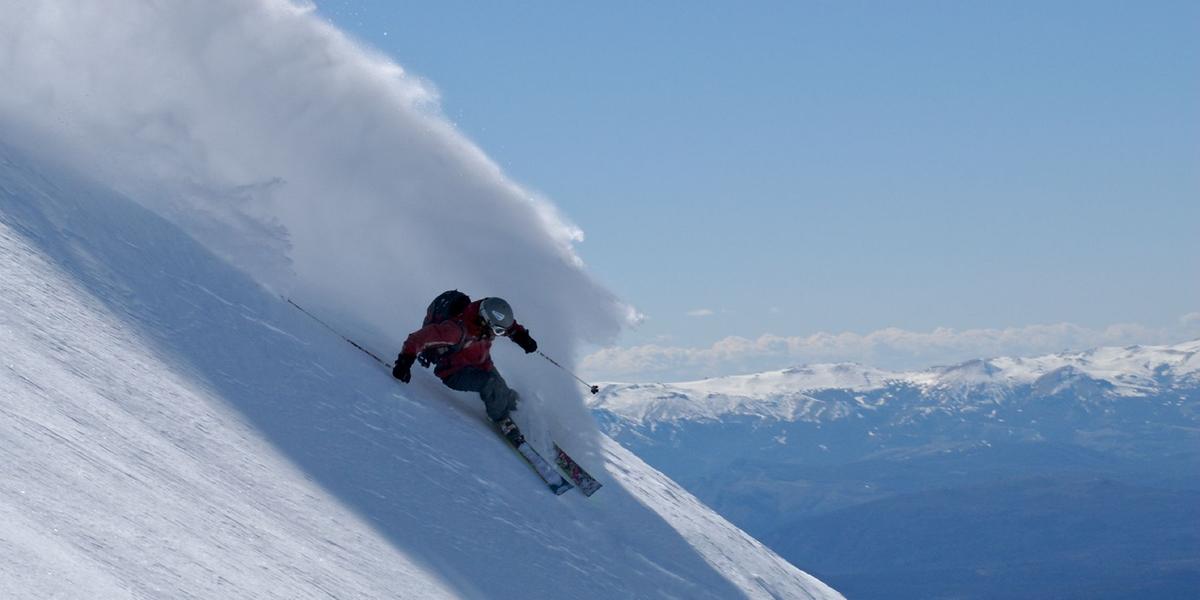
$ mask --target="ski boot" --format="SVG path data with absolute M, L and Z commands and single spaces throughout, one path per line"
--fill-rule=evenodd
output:
M 517 426 L 510 417 L 505 417 L 496 423 L 501 432 L 515 448 L 526 442 L 524 437 Z

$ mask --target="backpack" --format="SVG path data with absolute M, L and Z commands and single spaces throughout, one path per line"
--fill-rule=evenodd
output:
M 448 290 L 438 295 L 428 306 L 422 327 L 450 320 L 460 316 L 472 300 L 467 295 L 457 290 Z M 460 343 L 452 346 L 432 348 L 424 351 L 418 356 L 418 361 L 423 367 L 427 367 L 438 362 L 444 356 L 461 349 Z

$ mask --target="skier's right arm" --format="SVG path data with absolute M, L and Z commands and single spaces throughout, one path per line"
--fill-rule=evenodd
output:
M 463 336 L 463 331 L 458 324 L 450 322 L 432 324 L 410 334 L 403 346 L 393 368 L 393 377 L 407 384 L 411 378 L 411 367 L 419 353 L 427 349 L 458 344 Z
M 458 323 L 450 321 L 428 325 L 410 334 L 404 344 L 401 352 L 401 356 L 408 355 L 414 357 L 428 349 L 444 346 L 450 346 L 460 343 L 464 336 L 464 331 Z

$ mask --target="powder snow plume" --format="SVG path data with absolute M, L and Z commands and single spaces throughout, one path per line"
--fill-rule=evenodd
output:
M 316 15 L 312 7 L 279 0 L 134 1 L 104 4 L 80 0 L 30 2 L 0 0 L 0 81 L 0 141 L 56 157 L 169 218 L 269 288 L 311 302 L 391 356 L 406 333 L 417 326 L 431 296 L 454 287 L 476 296 L 494 295 L 508 298 L 547 352 L 571 366 L 580 343 L 608 341 L 617 333 L 628 310 L 584 271 L 572 245 L 583 236 L 549 204 L 507 178 L 489 158 L 439 113 L 437 91 L 387 58 L 367 49 Z M 501 347 L 497 359 L 512 383 L 537 402 L 558 404 L 559 420 L 589 427 L 577 384 L 550 365 Z

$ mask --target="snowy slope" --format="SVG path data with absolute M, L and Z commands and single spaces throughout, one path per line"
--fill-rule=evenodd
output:
M 617 444 L 602 439 L 597 452 L 578 456 L 607 486 L 593 498 L 552 496 L 484 422 L 478 401 L 446 390 L 420 372 L 410 387 L 399 386 L 379 366 L 291 308 L 152 213 L 67 171 L 0 145 L 0 519 L 0 596 L 33 598 L 329 598 L 436 597 L 838 598 L 839 594 L 779 558 Z

